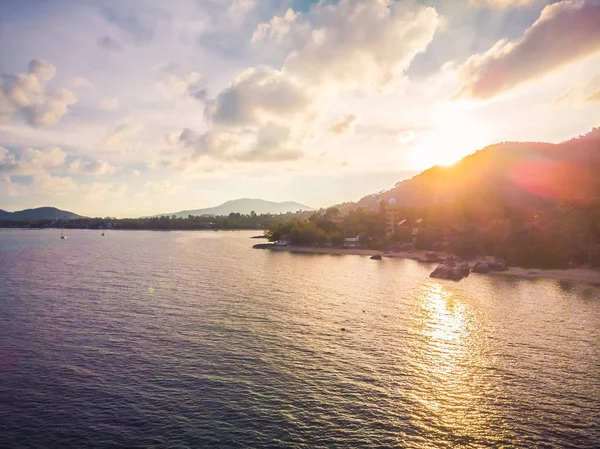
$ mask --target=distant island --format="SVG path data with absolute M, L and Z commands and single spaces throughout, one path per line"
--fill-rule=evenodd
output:
M 19 211 L 10 212 L 0 209 L 0 222 L 23 222 L 27 223 L 36 221 L 67 220 L 86 218 L 82 216 L 68 211 L 58 209 L 54 207 L 40 207 L 38 208 L 27 209 Z
M 214 207 L 200 209 L 188 210 L 167 214 L 161 214 L 155 215 L 155 217 L 164 216 L 174 216 L 177 218 L 186 218 L 189 216 L 201 216 L 205 215 L 218 216 L 224 216 L 233 213 L 248 215 L 253 212 L 256 214 L 282 214 L 303 211 L 310 211 L 314 208 L 299 203 L 290 201 L 282 202 L 276 202 L 259 199 L 242 198 L 228 201 L 218 206 Z

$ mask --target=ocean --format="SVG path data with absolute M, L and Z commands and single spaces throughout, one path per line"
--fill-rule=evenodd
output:
M 581 284 L 475 275 L 458 282 L 429 279 L 432 266 L 409 260 L 385 259 L 378 262 L 362 256 L 310 255 L 252 249 L 254 232 L 193 232 L 110 231 L 70 230 L 62 241 L 59 230 L 0 230 L 0 448 L 160 447 L 187 448 L 354 448 L 555 447 L 592 448 L 600 446 L 600 288 Z

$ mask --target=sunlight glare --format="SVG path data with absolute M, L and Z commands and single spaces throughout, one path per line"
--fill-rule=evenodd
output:
M 410 163 L 414 168 L 423 170 L 435 165 L 448 166 L 491 143 L 492 138 L 488 129 L 478 120 L 456 111 L 448 111 L 441 122 L 440 126 L 425 134 L 422 138 L 417 140 L 411 151 L 410 158 Z

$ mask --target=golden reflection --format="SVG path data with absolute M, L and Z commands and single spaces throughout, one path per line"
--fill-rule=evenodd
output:
M 496 395 L 484 372 L 489 363 L 485 340 L 481 327 L 480 319 L 464 299 L 454 293 L 442 283 L 430 280 L 419 289 L 416 296 L 418 311 L 416 320 L 411 331 L 415 338 L 410 340 L 416 346 L 413 351 L 416 370 L 419 374 L 416 379 L 414 399 L 423 407 L 422 414 L 441 423 L 457 437 L 465 443 L 497 441 L 504 436 L 492 434 L 491 414 L 486 412 L 486 408 Z

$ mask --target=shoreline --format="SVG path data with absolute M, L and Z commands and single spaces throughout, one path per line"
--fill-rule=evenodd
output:
M 525 268 L 511 266 L 505 271 L 492 271 L 484 275 L 517 277 L 527 279 L 550 279 L 560 281 L 566 281 L 590 284 L 600 287 L 600 270 L 588 268 L 554 269 Z M 257 244 L 252 248 L 274 251 L 313 254 L 336 255 L 351 255 L 368 256 L 379 255 L 384 258 L 393 258 L 414 260 L 414 261 L 436 265 L 438 262 L 427 262 L 425 259 L 426 254 L 432 251 L 416 250 L 384 253 L 383 251 L 377 250 L 346 248 L 334 248 L 302 246 L 277 246 L 270 244 Z M 475 261 L 482 259 L 473 259 L 468 261 L 471 266 Z M 437 253 L 441 255 L 444 253 Z

